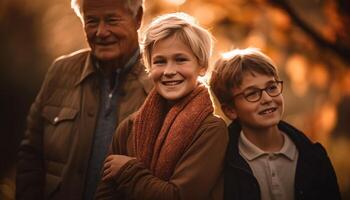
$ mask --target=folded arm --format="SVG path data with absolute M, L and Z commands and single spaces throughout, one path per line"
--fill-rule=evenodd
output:
M 115 175 L 114 180 L 110 180 L 104 181 L 99 185 L 97 193 L 97 199 L 111 199 L 114 193 L 133 199 L 157 199 L 161 200 L 184 199 L 207 199 L 210 195 L 211 191 L 221 175 L 225 152 L 228 140 L 227 128 L 222 121 L 214 121 L 200 128 L 191 145 L 179 161 L 171 178 L 167 181 L 158 178 L 139 161 L 135 159 L 128 160 L 119 170 Z M 118 149 L 118 145 L 112 145 L 113 149 Z

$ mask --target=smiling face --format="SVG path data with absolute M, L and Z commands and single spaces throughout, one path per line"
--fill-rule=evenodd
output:
M 137 30 L 139 29 L 142 17 L 142 9 L 139 10 L 138 14 L 134 17 L 131 11 L 125 7 L 123 2 L 120 0 L 85 0 L 83 6 L 84 27 L 88 42 L 94 56 L 101 61 L 110 61 L 122 59 L 130 56 L 138 46 L 138 35 Z
M 150 76 L 155 84 L 155 88 L 160 95 L 166 99 L 171 102 L 175 101 L 185 96 L 195 89 L 197 85 L 197 80 L 198 76 L 202 76 L 206 73 L 206 69 L 200 66 L 196 57 L 191 50 L 183 41 L 179 39 L 175 36 L 172 36 L 159 41 L 155 44 L 153 49 L 151 53 L 151 63 Z
M 284 109 L 284 100 L 282 94 L 275 97 L 271 97 L 264 90 L 260 100 L 256 102 L 249 102 L 245 99 L 243 95 L 239 95 L 234 98 L 234 106 L 230 108 L 226 107 L 224 109 L 225 114 L 232 119 L 238 117 L 242 127 L 252 129 L 266 129 L 276 127 L 282 117 Z M 259 88 L 260 89 L 268 87 L 273 87 L 271 85 L 276 83 L 276 79 L 272 76 L 263 75 L 258 73 L 246 72 L 243 77 L 242 83 L 240 87 L 233 89 L 233 94 L 235 95 L 247 90 Z

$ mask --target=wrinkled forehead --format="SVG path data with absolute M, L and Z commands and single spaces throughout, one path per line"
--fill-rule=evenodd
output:
M 127 7 L 127 1 L 125 0 L 83 0 L 82 3 L 82 8 L 83 12 L 99 10 L 103 11 L 104 10 L 124 9 L 128 8 Z

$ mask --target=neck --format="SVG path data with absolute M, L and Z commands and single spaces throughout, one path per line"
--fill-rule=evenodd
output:
M 94 59 L 97 61 L 100 68 L 104 76 L 108 78 L 114 78 L 113 76 L 114 72 L 118 69 L 122 69 L 127 63 L 134 55 L 136 51 L 135 49 L 131 54 L 120 56 L 119 58 L 111 60 L 104 61 L 102 60 Z
M 109 77 L 118 69 L 124 67 L 125 62 L 119 60 L 117 61 L 98 61 L 99 65 L 100 68 L 104 76 Z
M 278 128 L 276 124 L 276 126 L 264 129 L 262 128 L 253 128 L 245 126 L 242 125 L 242 129 L 247 139 L 262 150 L 268 152 L 274 152 L 279 151 L 282 147 L 284 143 L 284 139 L 282 134 Z
M 114 87 L 115 82 L 116 70 L 119 69 L 123 68 L 125 64 L 125 62 L 121 60 L 105 61 L 103 61 L 97 60 L 100 71 L 104 78 L 108 80 L 109 84 L 109 88 L 111 91 Z

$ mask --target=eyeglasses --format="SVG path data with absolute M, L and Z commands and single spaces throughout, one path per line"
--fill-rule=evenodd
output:
M 283 81 L 277 81 L 270 83 L 268 86 L 262 89 L 258 88 L 251 88 L 244 90 L 244 91 L 233 96 L 233 98 L 236 98 L 238 96 L 243 95 L 244 98 L 249 102 L 256 102 L 260 100 L 262 96 L 262 92 L 264 91 L 271 97 L 275 97 L 281 94 L 283 89 Z

